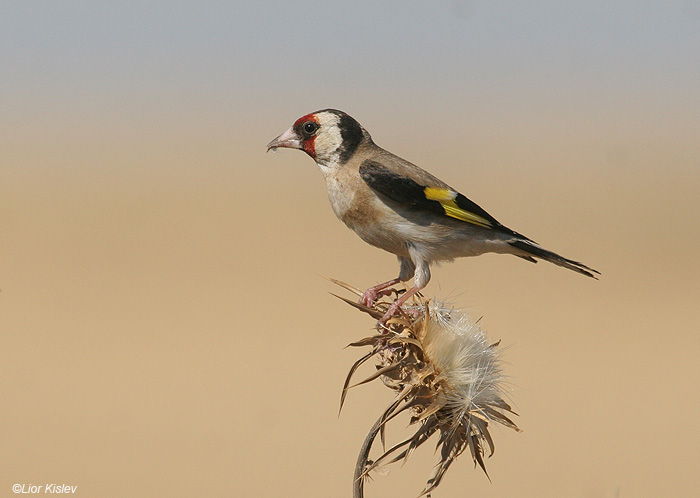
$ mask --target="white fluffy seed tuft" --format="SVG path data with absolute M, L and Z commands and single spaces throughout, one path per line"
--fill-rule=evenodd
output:
M 481 411 L 480 407 L 500 404 L 503 400 L 502 384 L 503 380 L 497 347 L 489 342 L 479 323 L 466 314 L 447 307 L 443 303 L 432 302 L 427 305 L 431 318 L 420 337 L 425 355 L 444 379 L 443 389 L 447 399 L 446 406 L 455 411 L 455 419 L 461 414 Z

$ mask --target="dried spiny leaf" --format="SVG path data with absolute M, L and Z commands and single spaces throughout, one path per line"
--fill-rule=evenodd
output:
M 350 381 L 354 373 L 359 366 L 375 354 L 375 352 L 370 352 L 365 355 L 355 362 L 351 368 L 346 378 L 341 395 L 340 405 L 339 410 L 339 415 L 342 410 L 343 405 L 348 391 L 350 387 L 349 386 Z

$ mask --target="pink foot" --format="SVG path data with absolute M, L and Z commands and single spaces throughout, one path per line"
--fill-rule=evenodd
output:
M 373 307 L 377 300 L 382 297 L 391 295 L 393 293 L 397 293 L 396 289 L 385 289 L 377 291 L 373 288 L 367 290 L 360 299 L 360 304 L 369 307 Z
M 381 327 L 388 329 L 386 325 L 387 321 L 395 316 L 400 315 L 401 311 L 401 307 L 409 298 L 415 294 L 421 289 L 415 286 L 406 292 L 399 298 L 394 301 L 387 310 L 383 316 L 379 319 L 378 324 Z
M 394 317 L 400 314 L 401 306 L 398 300 L 395 300 L 380 319 L 377 323 L 382 326 L 386 326 L 387 321 Z
M 377 285 L 366 290 L 361 297 L 359 301 L 363 306 L 372 307 L 378 299 L 384 296 L 388 296 L 397 291 L 389 288 L 401 281 L 397 278 Z

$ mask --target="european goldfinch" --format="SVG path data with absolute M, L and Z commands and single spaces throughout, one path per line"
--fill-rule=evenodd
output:
M 532 262 L 539 258 L 593 278 L 596 270 L 547 250 L 528 238 L 504 226 L 478 205 L 430 173 L 376 145 L 369 134 L 354 118 L 339 110 L 325 109 L 300 117 L 292 127 L 267 144 L 267 149 L 288 148 L 303 150 L 317 163 L 325 179 L 332 209 L 338 218 L 368 243 L 396 255 L 401 266 L 398 277 L 368 289 L 359 302 L 370 307 L 378 297 L 389 294 L 393 285 L 414 278 L 414 286 L 394 302 L 379 322 L 384 323 L 397 313 L 404 302 L 429 283 L 431 263 L 478 255 L 489 252 L 511 254 Z

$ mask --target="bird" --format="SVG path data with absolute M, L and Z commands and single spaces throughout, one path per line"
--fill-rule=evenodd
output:
M 360 304 L 371 308 L 378 298 L 393 294 L 393 285 L 413 279 L 413 286 L 396 298 L 379 320 L 383 325 L 400 311 L 402 305 L 427 285 L 431 277 L 431 264 L 488 253 L 510 254 L 534 263 L 541 259 L 596 279 L 599 272 L 581 263 L 561 256 L 544 248 L 529 238 L 503 225 L 478 205 L 440 179 L 416 165 L 376 145 L 367 130 L 356 120 L 345 112 L 334 109 L 324 109 L 302 116 L 287 130 L 267 144 L 267 151 L 285 148 L 302 150 L 315 161 L 325 179 L 331 207 L 337 217 L 367 243 L 396 255 L 400 265 L 399 276 L 367 289 L 360 298 Z

